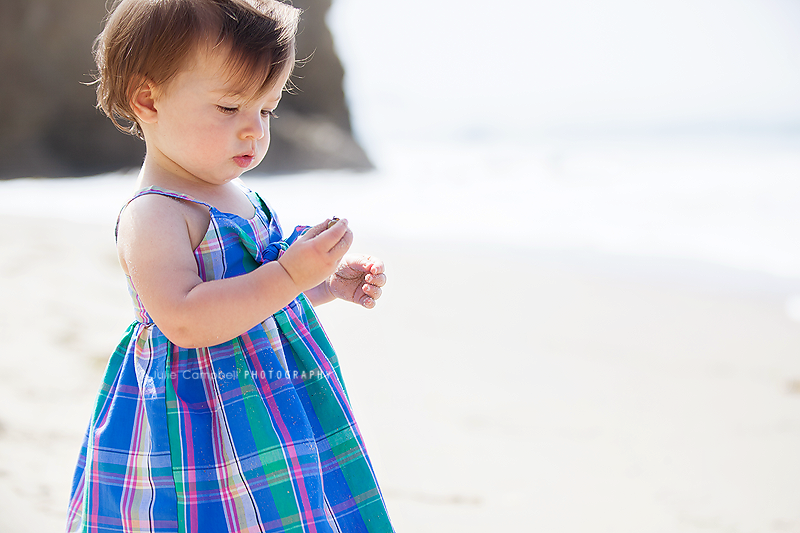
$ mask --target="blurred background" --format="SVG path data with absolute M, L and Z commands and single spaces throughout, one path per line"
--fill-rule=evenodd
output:
M 95 92 L 92 85 L 96 69 L 92 55 L 93 41 L 102 28 L 106 10 L 113 3 L 94 0 L 3 0 L 0 9 L 0 99 L 11 103 L 0 122 L 0 178 L 83 176 L 139 167 L 144 153 L 144 144 L 131 136 L 118 134 L 110 121 L 94 108 Z M 361 170 L 373 168 L 364 151 L 352 138 L 349 113 L 344 98 L 342 83 L 343 69 L 334 49 L 332 36 L 324 20 L 331 0 L 297 0 L 296 5 L 305 11 L 299 31 L 304 37 L 298 43 L 298 58 L 315 57 L 302 69 L 303 89 L 281 108 L 284 113 L 282 126 L 272 137 L 273 149 L 260 169 L 273 173 L 342 168 Z
M 483 214 L 482 237 L 542 246 L 594 248 L 615 252 L 690 257 L 792 276 L 800 276 L 798 149 L 800 129 L 800 4 L 786 0 L 727 2 L 709 0 L 666 2 L 507 2 L 489 7 L 483 3 L 434 1 L 416 5 L 338 0 L 329 18 L 347 71 L 346 88 L 358 137 L 379 167 L 389 173 L 397 167 L 418 178 L 409 188 L 417 193 L 414 203 L 461 228 L 461 223 L 478 210 Z
M 386 259 L 390 283 L 378 308 L 371 312 L 333 303 L 319 311 L 343 362 L 345 377 L 397 529 L 417 532 L 512 530 L 636 532 L 800 532 L 800 216 L 800 4 L 792 0 L 538 1 L 410 0 L 402 3 L 367 0 L 308 1 L 300 54 L 315 54 L 296 74 L 299 93 L 282 101 L 270 157 L 244 180 L 276 207 L 285 228 L 335 215 L 348 217 L 356 235 L 355 248 Z M 117 212 L 134 187 L 136 170 L 70 171 L 56 173 L 80 179 L 16 179 L 0 183 L 0 259 L 1 291 L 0 352 L 0 493 L 10 516 L 40 516 L 43 524 L 60 524 L 81 435 L 105 361 L 130 318 L 111 233 Z M 69 122 L 53 111 L 39 121 L 64 128 Z M 31 144 L 5 142 L 3 160 Z M 19 531 L 28 518 L 18 518 L 0 531 Z M 48 176 L 47 172 L 18 171 L 14 177 Z M 3 40 L 4 52 L 19 44 Z M 0 87 L 14 86 L 4 74 Z

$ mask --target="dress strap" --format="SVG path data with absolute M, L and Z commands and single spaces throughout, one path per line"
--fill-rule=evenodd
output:
M 150 194 L 157 194 L 191 202 L 205 206 L 210 210 L 213 209 L 211 205 L 188 195 L 165 189 L 154 186 L 150 186 L 150 187 L 140 190 L 123 205 L 118 215 L 115 228 L 115 240 L 118 236 L 118 229 L 121 216 L 123 212 L 131 202 L 142 196 Z
M 191 196 L 155 186 L 151 186 L 138 192 L 126 203 L 129 203 L 141 196 L 148 194 L 158 194 L 192 202 L 206 206 L 210 209 L 212 206 Z
M 266 215 L 268 223 L 271 223 L 274 217 L 272 208 L 257 192 L 251 189 L 241 181 L 241 178 L 233 181 L 245 195 L 257 211 L 261 211 Z

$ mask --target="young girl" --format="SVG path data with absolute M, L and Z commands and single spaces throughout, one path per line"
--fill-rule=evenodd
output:
M 132 124 L 128 130 L 144 139 L 147 149 L 137 192 L 121 212 L 117 229 L 119 257 L 129 283 L 136 317 L 109 363 L 75 473 L 68 519 L 68 531 L 137 532 L 392 532 L 381 494 L 348 401 L 337 359 L 311 307 L 340 297 L 372 309 L 386 280 L 382 262 L 369 256 L 346 255 L 353 237 L 345 220 L 328 220 L 284 240 L 276 216 L 257 194 L 243 186 L 237 177 L 263 160 L 269 144 L 269 125 L 292 70 L 298 10 L 274 0 L 118 0 L 96 44 L 99 106 L 119 127 L 121 118 Z

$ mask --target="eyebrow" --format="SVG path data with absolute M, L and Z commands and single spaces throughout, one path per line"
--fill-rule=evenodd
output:
M 213 90 L 210 92 L 214 95 L 217 95 L 221 98 L 229 97 L 236 98 L 240 98 L 245 100 L 249 102 L 258 99 L 258 97 L 249 96 L 237 91 L 226 89 L 221 89 Z M 280 94 L 276 99 L 271 99 L 266 102 L 268 103 L 273 103 L 276 105 L 281 101 L 283 94 L 282 90 Z

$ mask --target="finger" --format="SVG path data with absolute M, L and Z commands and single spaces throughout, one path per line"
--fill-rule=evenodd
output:
M 323 231 L 314 237 L 314 240 L 327 252 L 333 251 L 334 247 L 336 247 L 345 236 L 349 232 L 352 240 L 352 234 L 349 230 L 346 219 L 341 219 L 329 229 L 327 229 L 327 222 L 322 222 Z
M 369 257 L 367 258 L 372 261 L 372 265 L 370 267 L 368 271 L 372 274 L 377 276 L 385 272 L 385 266 L 383 261 L 377 258 Z
M 327 229 L 328 222 L 330 222 L 329 218 L 328 220 L 311 227 L 303 234 L 299 240 L 308 240 L 313 238 L 319 235 Z
M 353 232 L 347 229 L 344 234 L 338 242 L 332 247 L 330 251 L 339 255 L 339 260 L 343 257 L 349 249 L 352 244 L 353 240 Z
M 360 303 L 364 308 L 370 309 L 374 308 L 376 304 L 375 300 L 368 296 L 363 296 L 360 302 Z
M 382 287 L 386 284 L 387 278 L 385 274 L 380 274 L 376 275 L 370 274 L 365 275 L 365 281 L 370 284 L 378 287 Z
M 376 300 L 380 298 L 382 294 L 382 289 L 376 286 L 368 284 L 363 284 L 362 289 L 366 295 Z
M 360 254 L 347 254 L 342 260 L 345 265 L 350 269 L 368 275 L 371 264 L 368 257 Z
M 360 254 L 354 254 L 347 259 L 351 259 L 347 262 L 351 268 L 357 268 L 368 274 L 371 273 L 376 275 L 382 273 L 384 270 L 384 266 L 381 260 L 368 255 Z

